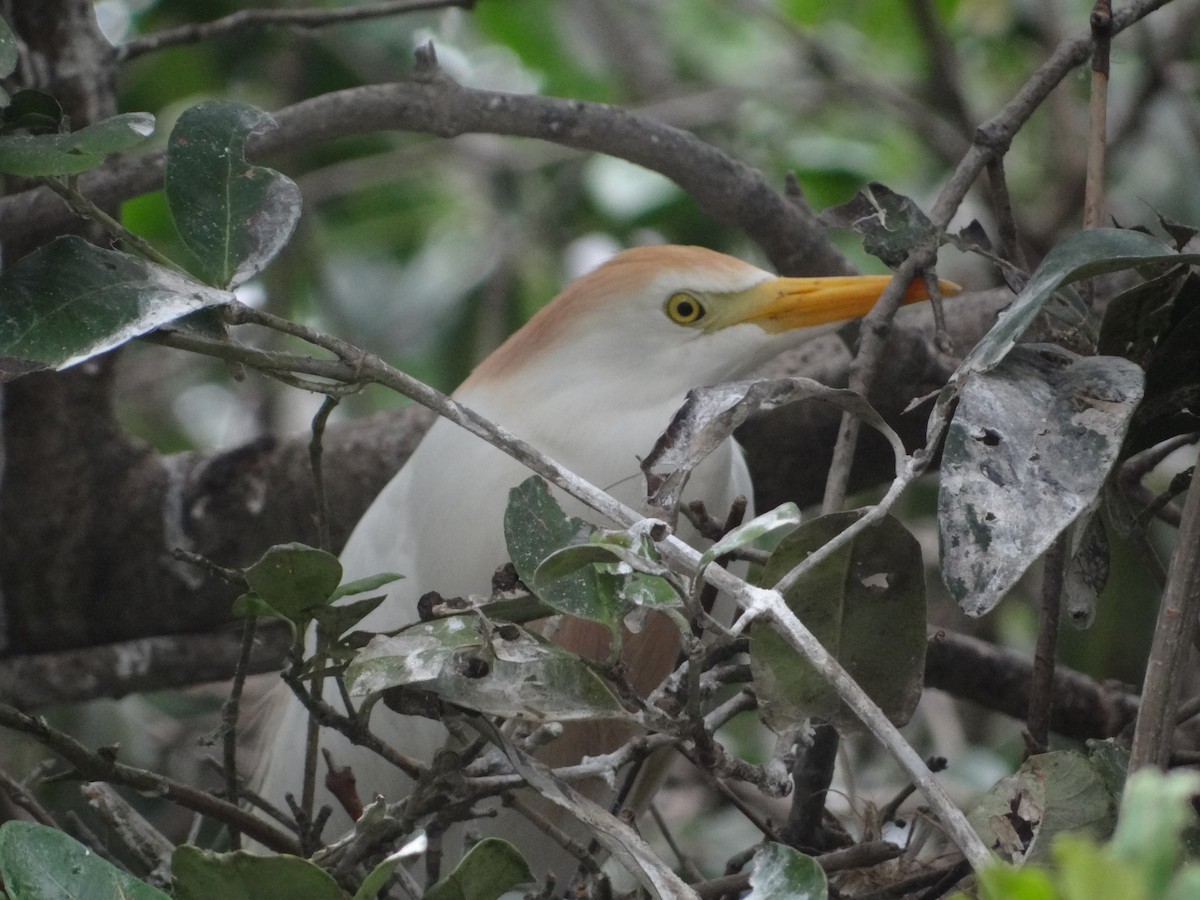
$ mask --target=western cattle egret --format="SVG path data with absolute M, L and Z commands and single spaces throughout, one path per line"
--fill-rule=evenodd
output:
M 453 397 L 632 506 L 641 506 L 643 486 L 639 465 L 691 388 L 742 378 L 773 355 L 867 312 L 890 280 L 889 276 L 780 278 L 738 259 L 697 247 L 659 246 L 627 250 L 575 281 L 476 368 Z M 451 596 L 487 593 L 494 568 L 508 559 L 501 524 L 509 490 L 530 474 L 512 458 L 446 420 L 439 420 L 358 523 L 341 556 L 347 580 L 392 570 L 406 577 L 390 587 L 386 601 L 359 626 L 370 631 L 389 631 L 416 620 L 415 600 L 429 589 Z M 283 808 L 284 792 L 300 793 L 308 713 L 285 687 L 275 695 L 257 781 L 261 795 Z M 729 440 L 701 464 L 689 481 L 685 499 L 704 500 L 711 510 L 725 510 L 737 495 L 753 496 L 741 449 Z M 410 782 L 398 771 L 329 730 L 321 731 L 321 744 L 339 765 L 351 765 L 362 797 L 403 798 Z M 675 664 L 677 635 L 662 616 L 657 626 L 645 628 L 626 643 L 625 657 L 635 683 L 644 693 L 656 685 Z M 370 723 L 375 732 L 410 756 L 428 761 L 445 740 L 446 731 L 429 719 L 403 717 L 381 708 Z M 554 639 L 596 658 L 605 648 L 595 630 L 567 621 Z M 553 864 L 560 879 L 571 874 L 558 848 L 523 846 L 539 877 Z M 558 765 L 607 748 L 577 744 L 552 747 L 548 759 Z M 318 800 L 335 808 L 334 827 L 349 824 L 335 800 L 321 788 Z M 928 296 L 914 283 L 905 302 Z M 567 499 L 568 513 L 587 516 L 587 512 Z M 341 706 L 327 679 L 326 701 Z

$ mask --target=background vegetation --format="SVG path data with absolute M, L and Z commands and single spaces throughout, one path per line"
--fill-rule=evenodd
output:
M 811 216 L 877 181 L 909 197 L 954 234 L 978 220 L 989 239 L 988 255 L 947 245 L 937 271 L 970 289 L 946 308 L 948 342 L 924 318 L 900 318 L 888 347 L 854 361 L 845 343 L 831 339 L 780 366 L 863 389 L 914 450 L 923 443 L 928 406 L 903 416 L 908 401 L 935 391 L 1052 248 L 1086 224 L 1163 225 L 1200 222 L 1197 3 L 1134 3 L 1118 10 L 1110 59 L 1105 140 L 1092 137 L 1091 5 L 880 0 L 858 4 L 499 0 L 385 4 L 386 10 L 344 4 L 311 11 L 289 3 L 248 13 L 230 2 L 7 2 L 0 10 L 19 39 L 19 61 L 5 89 L 37 88 L 59 100 L 67 131 L 121 112 L 152 112 L 157 126 L 148 143 L 78 179 L 79 190 L 174 260 L 189 259 L 162 190 L 162 151 L 177 117 L 204 99 L 238 100 L 275 113 L 281 127 L 247 142 L 251 158 L 295 179 L 304 213 L 278 259 L 237 291 L 243 303 L 364 346 L 429 383 L 447 390 L 566 281 L 620 246 L 652 242 L 701 243 L 791 274 L 883 269 L 849 229 L 824 231 Z M 63 373 L 32 373 L 5 386 L 0 568 L 4 620 L 0 696 L 7 706 L 42 713 L 92 747 L 119 742 L 121 759 L 218 784 L 196 768 L 195 731 L 214 727 L 221 693 L 160 691 L 227 678 L 238 654 L 238 632 L 227 627 L 234 590 L 167 555 L 178 545 L 231 568 L 249 565 L 273 542 L 318 542 L 306 443 L 321 397 L 156 343 L 138 341 Z M 1112 570 L 1088 630 L 1048 630 L 1039 566 L 983 620 L 964 617 L 937 575 L 934 475 L 916 484 L 896 511 L 923 542 L 932 624 L 948 632 L 928 649 L 924 703 L 906 733 L 922 753 L 947 757 L 946 781 L 964 807 L 1033 751 L 1108 738 L 1128 746 L 1148 659 L 1162 595 L 1194 454 L 1197 353 L 1176 328 L 1195 318 L 1195 290 L 1174 284 L 1158 319 L 1144 314 L 1118 354 L 1148 366 L 1174 333 L 1152 412 L 1136 419 L 1112 482 L 1133 509 L 1152 508 L 1130 528 L 1110 527 Z M 326 433 L 330 544 L 335 551 L 364 506 L 400 463 L 429 418 L 391 391 L 372 386 L 343 400 Z M 901 862 L 838 888 L 855 897 L 895 882 L 914 895 L 961 872 L 954 857 L 920 853 L 914 830 L 871 818 L 906 781 L 871 741 L 843 742 L 831 805 L 857 840 L 885 833 L 914 847 Z M 785 500 L 841 507 L 827 480 L 839 416 L 805 406 L 745 428 L 762 510 Z M 755 844 L 759 831 L 692 773 L 681 771 L 665 797 L 699 874 L 717 877 L 730 856 Z M 0 213 L 6 267 L 58 234 L 91 229 L 44 187 L 12 177 Z M 1194 762 L 1194 665 L 1187 647 L 1165 671 L 1184 703 L 1163 713 L 1180 731 L 1164 745 L 1174 763 Z M 1089 353 L 1107 301 L 1131 282 L 1115 275 L 1080 293 L 1093 318 L 1085 327 L 1042 318 L 1034 336 Z M 876 500 L 893 467 L 886 444 L 863 441 L 851 482 L 851 507 Z M 0 759 L 14 804 L 43 750 L 13 741 Z M 1103 171 L 1100 216 L 1085 221 L 1089 152 L 1107 149 Z M 727 740 L 758 763 L 771 751 L 748 725 Z M 1195 583 L 1195 556 L 1169 570 L 1180 597 Z M 395 108 L 354 89 L 402 81 Z M 253 668 L 279 665 L 286 639 L 262 643 Z M 76 786 L 37 788 L 47 807 L 69 803 Z M 530 98 L 491 111 L 480 90 Z M 439 69 L 414 69 L 417 50 L 432 42 Z M 186 821 L 156 812 L 173 841 L 186 836 Z M 1119 787 L 1111 787 L 1097 831 L 1109 829 Z M 800 805 L 754 800 L 782 821 Z M 267 332 L 263 349 L 292 349 L 289 339 Z M 543 97 L 616 107 L 540 104 Z

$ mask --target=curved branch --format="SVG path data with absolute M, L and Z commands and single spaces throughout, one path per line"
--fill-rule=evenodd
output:
M 782 195 L 758 172 L 687 131 L 614 106 L 583 101 L 469 89 L 460 85 L 438 70 L 431 46 L 419 51 L 412 81 L 364 86 L 317 96 L 276 112 L 278 128 L 253 135 L 247 143 L 247 153 L 256 158 L 343 137 L 393 130 L 423 133 L 449 138 L 475 132 L 538 139 L 585 151 L 609 154 L 655 171 L 678 183 L 709 217 L 742 229 L 757 243 L 781 275 L 843 274 L 853 271 L 799 195 Z M 115 161 L 80 178 L 79 189 L 100 206 L 117 203 L 162 187 L 166 151 Z M 69 209 L 47 189 L 40 188 L 0 199 L 0 242 L 16 235 L 57 234 L 72 221 Z

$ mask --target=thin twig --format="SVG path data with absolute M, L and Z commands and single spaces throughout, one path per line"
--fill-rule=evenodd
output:
M 1052 706 L 1054 699 L 1054 680 L 1060 616 L 1068 555 L 1068 539 L 1066 531 L 1055 538 L 1043 559 L 1042 592 L 1026 728 L 1025 758 L 1048 750 Z
M 354 5 L 335 9 L 245 9 L 213 21 L 186 25 L 131 39 L 117 48 L 118 61 L 124 61 L 169 47 L 200 42 L 240 32 L 276 27 L 289 27 L 313 29 L 351 22 L 415 12 L 457 7 L 467 9 L 473 8 L 475 0 L 390 0 L 386 2 Z
M 240 649 L 228 697 L 223 704 L 221 711 L 223 746 L 223 765 L 227 799 L 234 804 L 239 803 L 239 786 L 237 757 L 238 739 L 238 723 L 241 699 L 246 678 L 248 674 L 257 632 L 257 621 L 252 617 L 244 621 Z M 237 850 L 241 846 L 241 834 L 235 827 L 231 825 L 230 830 L 232 849 Z
M 107 782 L 124 785 L 144 793 L 161 797 L 226 824 L 235 825 L 246 834 L 270 849 L 285 853 L 296 853 L 300 850 L 294 839 L 249 812 L 213 795 L 152 772 L 117 762 L 110 755 L 93 752 L 70 736 L 49 726 L 44 719 L 31 716 L 5 704 L 0 704 L 0 725 L 33 736 L 37 741 L 68 761 L 81 779 Z
M 326 492 L 322 462 L 323 452 L 323 438 L 328 418 L 340 401 L 337 396 L 326 396 L 319 410 L 313 419 L 311 427 L 312 435 L 309 447 L 309 455 L 316 500 L 316 517 L 320 548 L 328 551 L 332 551 L 329 524 L 328 501 Z
M 1167 586 L 1161 604 L 1144 680 L 1141 703 L 1130 754 L 1129 772 L 1148 766 L 1164 767 L 1170 758 L 1171 741 L 1177 716 L 1178 699 L 1183 679 L 1181 675 L 1200 610 L 1200 488 L 1194 478 L 1182 511 L 1182 521 L 1168 571 Z
M 82 218 L 96 222 L 109 234 L 132 247 L 143 256 L 153 262 L 177 272 L 185 271 L 174 261 L 159 251 L 145 239 L 129 230 L 125 226 L 80 192 L 75 183 L 75 179 L 68 185 L 55 178 L 43 178 L 41 183 L 64 199 L 74 212 Z
M 1083 228 L 1096 228 L 1101 223 L 1104 201 L 1104 177 L 1107 140 L 1107 104 L 1111 40 L 1112 36 L 1112 10 L 1110 0 L 1096 0 L 1090 18 L 1090 25 L 1094 43 L 1092 59 L 1092 72 L 1090 110 L 1090 128 L 1086 174 Z
M 6 795 L 13 805 L 26 811 L 36 822 L 56 829 L 60 827 L 53 817 L 24 786 L 14 779 L 10 777 L 6 771 L 0 768 L 0 790 Z

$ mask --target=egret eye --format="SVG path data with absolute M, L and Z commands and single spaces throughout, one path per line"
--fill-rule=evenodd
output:
M 678 292 L 669 297 L 665 305 L 665 312 L 672 321 L 681 325 L 691 325 L 702 319 L 707 311 L 699 299 L 690 293 Z

